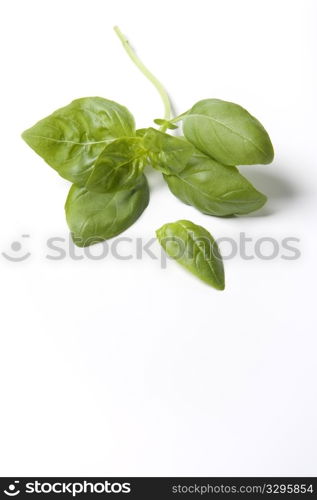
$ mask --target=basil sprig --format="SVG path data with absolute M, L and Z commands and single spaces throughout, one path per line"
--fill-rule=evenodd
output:
M 113 101 L 98 97 L 88 97 L 74 100 L 68 105 L 57 110 L 21 134 L 27 144 L 64 178 L 73 183 L 65 204 L 66 218 L 75 243 L 79 246 L 85 246 L 114 237 L 124 231 L 136 221 L 149 203 L 149 191 L 144 171 L 147 165 L 160 171 L 172 193 L 185 203 L 208 215 L 223 216 L 247 214 L 262 207 L 266 201 L 266 196 L 258 191 L 238 170 L 237 165 L 266 164 L 273 160 L 274 152 L 269 136 L 260 122 L 239 105 L 217 99 L 206 99 L 198 102 L 188 111 L 172 119 L 170 101 L 162 85 L 137 57 L 128 42 L 116 26 L 116 32 L 132 60 L 157 89 L 164 103 L 165 116 L 154 120 L 160 130 L 151 127 L 136 130 L 134 117 L 127 108 Z M 206 230 L 187 221 L 164 225 L 157 233 L 162 244 L 162 235 L 175 232 L 181 236 L 188 246 L 193 234 L 195 242 L 202 233 L 217 251 L 217 263 L 205 259 L 200 247 L 195 244 L 194 260 L 190 262 L 187 250 L 179 262 L 217 289 L 224 288 L 223 269 L 219 252 L 213 239 Z M 181 122 L 184 136 L 172 135 Z M 169 254 L 171 245 L 162 245 Z

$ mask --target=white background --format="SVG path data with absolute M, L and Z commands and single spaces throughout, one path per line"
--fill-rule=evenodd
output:
M 32 0 L 1 2 L 1 40 L 1 216 L 0 251 L 15 256 L 9 245 L 18 240 L 32 256 L 19 264 L 0 256 L 1 330 L 0 382 L 1 386 L 0 475 L 8 475 L 317 475 L 316 330 L 316 83 L 316 1 L 176 0 L 172 1 Z M 142 59 L 167 87 L 178 114 L 200 99 L 214 97 L 240 103 L 259 119 L 269 131 L 277 153 L 273 165 L 244 167 L 243 172 L 270 198 L 265 208 L 250 216 L 228 219 L 209 217 L 183 204 L 170 193 L 157 172 L 148 175 L 153 190 L 148 210 L 123 236 L 150 238 L 161 224 L 184 217 L 204 226 L 216 237 L 238 238 L 241 231 L 255 240 L 266 235 L 280 240 L 289 236 L 300 238 L 300 260 L 244 260 L 238 257 L 225 262 L 227 289 L 221 293 L 203 284 L 171 261 L 165 270 L 153 259 L 118 261 L 113 258 L 53 261 L 45 258 L 47 237 L 69 235 L 62 210 L 69 186 L 21 140 L 20 133 L 41 118 L 78 97 L 99 95 L 125 104 L 135 116 L 138 127 L 147 126 L 163 113 L 159 96 L 128 59 L 111 27 L 116 23 L 127 34 Z

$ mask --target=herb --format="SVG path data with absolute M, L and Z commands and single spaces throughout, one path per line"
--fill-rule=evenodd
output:
M 66 218 L 71 231 L 74 243 L 78 246 L 88 246 L 113 237 L 121 233 L 133 224 L 138 218 L 147 206 L 149 201 L 149 191 L 146 178 L 143 174 L 132 188 L 116 192 L 106 193 L 96 193 L 89 191 L 84 187 L 73 185 L 69 192 L 65 205 Z
M 180 220 L 176 222 L 166 224 L 156 231 L 157 238 L 168 255 L 173 258 L 180 264 L 203 281 L 215 288 L 219 290 L 224 290 L 225 286 L 224 270 L 221 256 L 216 242 L 209 232 L 201 226 L 195 224 L 187 220 Z
M 87 181 L 97 159 L 107 144 L 116 138 L 135 135 L 135 129 L 134 118 L 126 108 L 115 102 L 98 97 L 87 97 L 72 101 L 69 105 L 57 110 L 49 116 L 37 122 L 34 126 L 23 132 L 22 136 L 28 145 L 64 178 L 72 182 L 82 185 Z
M 240 174 L 237 168 L 233 166 L 225 166 L 219 163 L 215 160 L 197 151 L 196 151 L 184 167 L 182 171 L 176 175 L 163 175 L 172 193 L 185 203 L 194 206 L 203 213 L 210 215 L 220 216 L 241 215 L 254 211 L 262 207 L 265 203 L 267 199 L 265 195 L 256 190 L 250 182 Z
M 183 129 L 185 137 L 201 151 L 207 155 L 226 165 L 237 165 L 266 164 L 272 162 L 274 155 L 273 148 L 268 134 L 260 122 L 239 105 L 217 99 L 207 99 L 196 103 L 183 119 Z
M 124 138 L 117 139 L 106 146 L 100 155 L 97 159 L 93 169 L 87 181 L 86 186 L 87 190 L 104 193 L 118 191 L 125 189 L 134 185 L 142 172 L 146 164 L 147 158 L 146 159 L 147 152 L 144 148 L 142 138 L 136 137 Z
M 153 128 L 146 129 L 143 140 L 144 147 L 148 149 L 149 159 L 152 167 L 157 169 L 166 174 L 177 174 L 184 170 L 184 168 L 194 152 L 195 148 L 185 139 L 181 137 L 175 137 L 159 131 Z
M 185 203 L 193 206 L 202 212 L 209 215 L 224 216 L 246 214 L 262 207 L 267 200 L 266 196 L 256 190 L 250 182 L 240 174 L 236 167 L 223 165 L 212 158 L 200 152 L 184 138 L 171 136 L 151 128 L 144 134 L 144 145 L 149 149 L 152 166 L 163 172 L 165 180 L 173 194 Z
M 78 246 L 86 246 L 118 235 L 136 221 L 148 204 L 149 192 L 144 170 L 148 166 L 160 170 L 169 188 L 179 199 L 206 214 L 220 216 L 247 214 L 262 207 L 266 201 L 266 196 L 256 190 L 248 180 L 240 174 L 236 166 L 242 164 L 269 163 L 273 160 L 274 152 L 269 136 L 261 123 L 239 105 L 215 99 L 206 99 L 197 103 L 188 111 L 172 118 L 170 101 L 163 86 L 138 58 L 119 28 L 115 27 L 115 31 L 131 59 L 156 88 L 164 103 L 164 117 L 154 119 L 160 130 L 151 127 L 136 130 L 134 118 L 127 108 L 113 101 L 98 97 L 88 97 L 75 100 L 41 120 L 21 134 L 27 144 L 64 178 L 73 183 L 65 204 L 66 218 L 74 240 Z M 195 251 L 198 257 L 196 263 L 184 258 L 180 263 L 217 288 L 222 289 L 221 265 L 207 259 L 198 245 Z M 188 234 L 193 232 L 195 242 L 203 234 L 217 251 L 217 246 L 207 231 L 187 221 L 164 225 L 158 232 L 159 238 L 166 231 L 179 233 L 188 247 L 190 241 Z M 175 130 L 182 121 L 184 136 L 176 136 L 165 132 Z M 170 244 L 165 250 L 170 253 Z

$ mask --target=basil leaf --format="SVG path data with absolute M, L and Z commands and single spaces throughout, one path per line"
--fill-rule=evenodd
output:
M 103 194 L 90 192 L 84 187 L 80 187 L 73 185 L 70 190 L 65 205 L 66 216 L 67 222 L 72 233 L 73 240 L 76 245 L 82 247 L 94 244 L 113 237 L 121 233 L 133 224 L 140 216 L 148 204 L 149 200 L 149 190 L 146 177 L 142 174 L 133 188 L 113 193 L 107 193 Z
M 223 290 L 225 286 L 224 270 L 222 260 L 217 243 L 208 231 L 201 226 L 195 224 L 187 220 L 180 220 L 176 222 L 166 224 L 156 231 L 157 238 L 167 254 L 173 258 L 181 265 L 208 284 L 219 290 Z
M 148 130 L 148 128 L 140 128 L 142 129 L 137 129 L 135 133 L 136 136 L 139 137 L 144 137 L 144 136 Z
M 184 117 L 183 126 L 183 130 L 185 137 L 201 151 L 206 154 L 214 158 L 222 164 L 230 165 L 266 164 L 272 162 L 274 155 L 273 147 L 268 134 L 259 121 L 251 115 L 243 108 L 236 104 L 216 99 L 207 99 L 198 102 L 193 107 Z
M 171 135 L 164 133 L 153 128 L 149 128 L 145 135 L 143 140 L 144 146 L 149 152 L 149 158 L 152 166 L 157 169 L 166 174 L 177 173 L 183 170 L 187 162 L 194 152 L 194 147 L 182 137 L 171 136 Z
M 209 215 L 223 216 L 245 214 L 256 210 L 262 207 L 265 203 L 267 199 L 265 195 L 256 190 L 250 182 L 240 174 L 237 168 L 232 166 L 225 166 L 197 151 L 193 155 L 184 168 L 178 175 L 164 175 L 164 178 L 173 194 L 179 198 L 184 202 L 195 207 L 202 212 Z
M 161 119 L 160 118 L 152 120 L 158 125 L 165 127 L 165 129 L 167 129 L 174 130 L 178 128 L 178 126 L 174 124 L 170 121 L 165 119 Z
M 89 97 L 74 100 L 67 106 L 57 110 L 49 116 L 36 123 L 34 126 L 23 132 L 22 136 L 26 143 L 63 177 L 73 182 L 81 185 L 85 183 L 89 176 L 95 160 L 109 142 L 116 138 L 126 136 L 133 136 L 135 132 L 134 118 L 126 108 L 115 102 L 98 97 Z
M 118 191 L 130 187 L 134 184 L 136 179 L 142 172 L 146 164 L 147 157 L 146 155 L 147 151 L 143 147 L 141 138 L 136 137 L 132 138 L 123 138 L 117 139 L 107 145 L 98 158 L 86 184 L 86 189 L 96 192 L 104 193 Z

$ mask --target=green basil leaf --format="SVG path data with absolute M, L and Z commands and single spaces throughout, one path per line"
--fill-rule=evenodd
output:
M 115 102 L 98 97 L 88 97 L 74 100 L 67 106 L 57 110 L 49 116 L 36 123 L 34 126 L 23 132 L 22 136 L 26 143 L 63 177 L 73 182 L 81 185 L 85 183 L 97 158 L 107 144 L 114 139 L 125 136 L 133 136 L 135 132 L 134 118 L 126 108 Z
M 144 137 L 144 136 L 148 130 L 148 128 L 139 128 L 141 129 L 137 129 L 135 133 L 136 136 L 139 137 Z
M 172 136 L 157 130 L 153 128 L 149 128 L 145 135 L 143 140 L 144 146 L 149 152 L 149 158 L 152 166 L 157 169 L 166 174 L 171 174 L 181 172 L 184 168 L 187 162 L 194 152 L 194 147 L 182 137 Z
M 274 155 L 273 147 L 268 134 L 259 121 L 251 115 L 243 108 L 236 104 L 216 99 L 207 99 L 198 102 L 193 107 L 185 116 L 183 122 L 183 129 L 185 137 L 201 151 L 225 165 L 235 165 L 264 164 L 272 162 Z
M 173 258 L 181 265 L 208 284 L 219 290 L 223 290 L 225 286 L 224 270 L 222 260 L 217 243 L 208 231 L 201 226 L 195 224 L 187 220 L 180 220 L 176 222 L 166 224 L 156 231 L 157 238 L 167 254 Z
M 84 187 L 80 187 L 73 185 L 70 190 L 65 205 L 66 217 L 75 245 L 82 247 L 87 246 L 113 237 L 121 233 L 133 224 L 140 216 L 148 204 L 149 200 L 149 190 L 146 177 L 142 174 L 133 188 L 112 193 L 107 193 L 103 194 L 90 192 Z
M 265 195 L 256 190 L 253 186 L 246 178 L 241 175 L 236 167 L 222 165 L 204 154 L 197 151 L 188 162 L 183 170 L 177 175 L 163 175 L 172 193 L 186 203 L 195 207 L 202 212 L 210 215 L 223 216 L 245 214 L 256 210 L 262 207 L 265 203 L 267 199 Z
M 174 130 L 178 128 L 178 126 L 174 124 L 170 121 L 163 119 L 157 118 L 159 119 L 154 119 L 154 123 L 156 123 L 158 125 L 163 126 L 167 129 Z
M 133 137 L 131 138 L 123 138 L 117 139 L 107 145 L 98 158 L 86 184 L 86 189 L 96 192 L 104 193 L 118 191 L 132 186 L 137 178 L 142 172 L 146 164 L 147 158 L 147 152 L 143 147 L 141 137 Z

